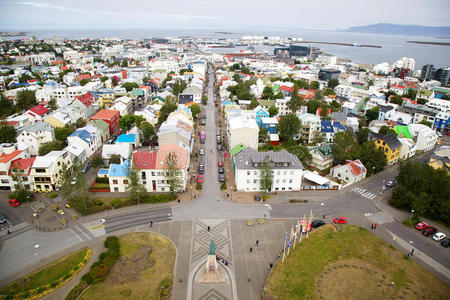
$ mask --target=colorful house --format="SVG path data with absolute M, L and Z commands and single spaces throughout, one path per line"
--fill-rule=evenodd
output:
M 261 124 L 261 120 L 262 118 L 266 118 L 270 117 L 270 115 L 268 111 L 260 106 L 258 106 L 252 110 L 255 114 L 256 118 L 256 122 L 259 126 Z
M 95 114 L 91 119 L 92 120 L 102 120 L 109 124 L 109 128 L 110 132 L 111 135 L 115 134 L 118 131 L 119 127 L 120 112 L 116 110 L 101 110 Z
M 379 138 L 375 141 L 375 146 L 383 151 L 386 157 L 388 165 L 390 165 L 394 164 L 398 161 L 400 154 L 400 150 L 402 145 L 401 143 L 394 134 L 390 134 L 383 137 Z

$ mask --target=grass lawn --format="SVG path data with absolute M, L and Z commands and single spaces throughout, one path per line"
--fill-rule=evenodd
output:
M 159 287 L 162 280 L 166 278 L 173 279 L 173 272 L 176 254 L 175 248 L 171 242 L 162 236 L 151 233 L 132 233 L 119 237 L 121 255 L 131 259 L 125 261 L 122 259 L 116 262 L 111 271 L 106 278 L 105 282 L 93 285 L 84 293 L 81 299 L 159 299 Z M 133 261 L 139 265 L 145 263 L 150 265 L 137 273 L 135 268 L 133 268 Z M 139 257 L 138 253 L 142 254 L 142 250 L 145 250 L 144 261 Z
M 37 288 L 52 283 L 65 275 L 83 260 L 88 249 L 87 248 L 83 248 L 45 266 L 27 275 L 0 289 L 0 295 L 9 294 L 15 294 Z
M 289 257 L 285 258 L 284 265 L 281 261 L 276 264 L 268 281 L 264 294 L 268 296 L 275 296 L 279 299 L 336 299 L 338 294 L 340 299 L 400 299 L 423 299 L 447 299 L 450 292 L 450 287 L 412 260 L 404 258 L 404 254 L 397 250 L 368 230 L 354 226 L 343 226 L 339 233 L 332 225 L 327 225 L 312 233 L 308 239 L 303 239 L 302 245 L 297 245 L 295 250 L 291 249 Z M 394 282 L 394 287 L 390 287 L 390 282 Z

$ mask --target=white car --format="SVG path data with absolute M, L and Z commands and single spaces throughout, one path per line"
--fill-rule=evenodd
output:
M 445 234 L 441 232 L 437 232 L 432 238 L 436 241 L 439 241 L 445 238 L 446 236 Z
M 205 153 L 204 149 L 200 149 L 199 152 L 200 155 L 204 155 Z

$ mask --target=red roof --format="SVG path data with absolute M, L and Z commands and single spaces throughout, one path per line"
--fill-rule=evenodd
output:
M 134 167 L 137 169 L 155 169 L 156 162 L 157 158 L 157 152 L 152 152 L 142 151 L 140 152 L 135 152 L 133 155 L 134 163 Z
M 391 88 L 394 88 L 405 89 L 405 86 L 403 85 L 397 85 L 393 84 L 395 85 L 391 85 Z
M 18 155 L 24 151 L 21 150 L 16 150 L 9 154 L 3 153 L 2 154 L 0 157 L 0 163 L 6 163 L 8 162 Z
M 103 109 L 96 113 L 92 118 L 92 120 L 96 120 L 101 119 L 101 120 L 106 119 L 110 120 L 115 117 L 115 116 L 120 114 L 120 111 L 116 110 L 107 110 Z
M 7 124 L 9 126 L 13 126 L 19 123 L 19 121 L 8 121 Z
M 90 74 L 81 74 L 77 76 L 74 80 L 79 81 L 83 80 L 84 79 L 89 79 L 91 78 Z
M 61 70 L 66 71 L 64 70 L 68 70 L 68 67 L 67 66 L 63 66 L 62 65 Z
M 49 110 L 43 106 L 41 105 L 37 105 L 33 107 L 28 110 L 31 111 L 31 112 L 40 116 L 42 116 L 48 112 Z
M 280 87 L 280 91 L 281 90 L 287 91 L 292 93 L 293 91 L 293 87 L 285 86 L 284 85 Z
M 348 161 L 347 160 L 346 165 L 350 165 L 351 169 L 350 168 L 351 173 L 355 176 L 357 176 L 365 172 L 366 170 L 365 168 L 359 160 L 354 160 L 356 161 Z
M 64 61 L 60 60 L 61 61 L 53 61 L 52 64 L 55 65 L 60 65 L 64 64 Z
M 27 174 L 25 175 L 29 175 L 31 170 L 31 166 L 32 166 L 36 158 L 37 157 L 29 157 L 31 158 L 22 159 L 24 158 L 17 159 L 13 161 L 12 161 L 10 169 L 9 174 L 11 174 L 11 169 L 16 168 L 24 171 L 27 170 L 28 170 Z
M 79 96 L 74 97 L 79 100 L 81 102 L 87 107 L 91 105 L 93 101 L 94 97 L 93 99 L 92 93 L 91 95 L 90 92 L 86 93 L 86 94 Z

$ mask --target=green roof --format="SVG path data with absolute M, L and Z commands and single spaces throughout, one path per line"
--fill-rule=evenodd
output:
M 132 90 L 131 93 L 132 94 L 136 96 L 143 96 L 144 94 L 144 90 L 135 88 L 135 89 Z
M 159 96 L 153 96 L 152 99 L 152 101 L 156 100 L 160 100 L 161 102 L 165 102 L 165 99 L 163 97 Z
M 241 143 L 239 143 L 239 144 L 232 148 L 231 151 L 232 156 L 234 156 L 239 153 L 246 148 L 248 147 Z
M 419 90 L 417 94 L 417 97 L 419 97 L 423 95 L 423 96 L 430 97 L 432 95 L 433 91 L 431 90 Z
M 275 105 L 275 100 L 260 100 L 259 103 L 259 105 L 264 106 L 266 106 L 270 107 L 274 105 Z
M 87 122 L 87 125 L 91 125 L 97 128 L 102 131 L 109 130 L 109 124 L 106 122 L 102 120 L 91 120 Z
M 409 131 L 408 126 L 395 126 L 394 129 L 398 137 L 411 138 L 412 138 L 411 133 Z

